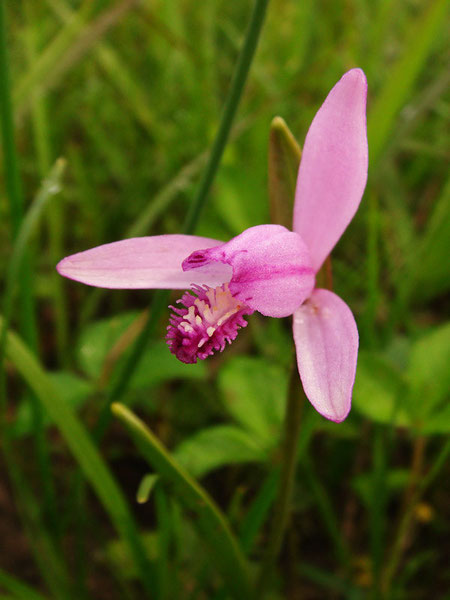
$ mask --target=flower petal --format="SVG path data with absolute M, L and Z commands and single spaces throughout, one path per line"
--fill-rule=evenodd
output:
M 349 413 L 351 402 L 351 395 L 355 377 L 358 347 L 358 332 L 352 312 L 343 300 L 328 290 L 316 289 L 308 301 L 294 313 L 293 332 L 296 347 L 298 368 L 306 396 L 319 413 L 327 418 L 337 422 L 343 421 Z
M 143 289 L 148 288 L 171 289 L 185 289 L 194 283 L 200 285 L 205 284 L 213 288 L 230 280 L 232 269 L 227 265 L 216 263 L 204 267 L 194 274 L 184 272 L 181 266 L 184 259 L 196 249 L 214 246 L 223 242 L 195 236 L 174 234 L 149 237 L 132 238 L 99 246 L 67 257 L 60 261 L 56 268 L 61 275 L 92 286 L 115 289 Z
M 364 73 L 359 69 L 352 69 L 344 75 L 331 91 L 312 122 L 306 137 L 298 175 L 294 211 L 293 230 L 300 234 L 309 248 L 313 266 L 316 273 L 337 242 L 355 214 L 363 194 L 367 178 L 368 156 L 366 125 L 366 103 L 367 83 Z
M 232 266 L 233 273 L 229 286 L 230 292 L 252 309 L 270 317 L 284 317 L 292 314 L 310 294 L 313 289 L 315 279 L 311 264 L 308 250 L 300 236 L 279 225 L 260 225 L 248 229 L 228 242 L 213 248 L 195 251 L 183 263 L 183 270 L 192 270 L 218 261 Z

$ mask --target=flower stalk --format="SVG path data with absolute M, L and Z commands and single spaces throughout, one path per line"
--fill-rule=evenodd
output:
M 256 587 L 256 597 L 261 600 L 268 588 L 267 584 L 270 579 L 275 563 L 281 549 L 291 514 L 292 499 L 297 462 L 297 454 L 298 444 L 301 427 L 301 418 L 305 397 L 303 390 L 298 384 L 297 368 L 294 360 L 291 370 L 283 433 L 284 439 L 281 454 L 281 470 L 278 494 L 274 508 L 269 538 Z

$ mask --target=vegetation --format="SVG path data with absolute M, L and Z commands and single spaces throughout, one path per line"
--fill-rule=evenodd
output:
M 251 2 L 172 0 L 2 0 L 0 15 L 0 93 L 3 182 L 0 207 L 2 298 L 0 329 L 1 380 L 0 581 L 1 598 L 30 600 L 203 599 L 251 598 L 263 564 L 267 571 L 262 592 L 269 598 L 419 599 L 444 597 L 448 584 L 450 408 L 449 402 L 450 323 L 445 321 L 449 286 L 450 186 L 447 173 L 448 57 L 446 50 L 447 3 L 443 0 L 348 0 L 344 2 L 278 0 Z M 280 449 L 293 353 L 290 319 L 266 319 L 255 313 L 232 347 L 197 365 L 183 365 L 170 354 L 164 341 L 170 305 L 181 294 L 93 289 L 58 277 L 54 265 L 67 254 L 126 237 L 186 231 L 226 241 L 250 226 L 270 222 L 267 166 L 270 125 L 277 114 L 285 120 L 301 147 L 312 118 L 330 89 L 345 71 L 359 65 L 368 78 L 369 179 L 360 210 L 332 255 L 333 287 L 354 311 L 360 334 L 360 351 L 352 412 L 343 424 L 326 421 L 306 402 L 302 408 L 290 521 L 279 555 L 268 567 L 265 550 L 273 536 L 271 525 L 283 453 Z

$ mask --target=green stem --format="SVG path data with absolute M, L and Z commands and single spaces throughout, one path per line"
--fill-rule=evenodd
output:
M 281 457 L 281 468 L 280 483 L 277 500 L 274 508 L 273 519 L 265 554 L 261 567 L 260 573 L 256 588 L 256 597 L 261 600 L 268 590 L 268 583 L 283 542 L 290 515 L 292 495 L 294 484 L 298 453 L 297 451 L 301 425 L 301 415 L 305 397 L 300 385 L 296 366 L 294 363 L 291 373 L 284 427 L 284 439 Z
M 373 459 L 372 484 L 372 497 L 370 507 L 370 542 L 374 581 L 372 593 L 372 598 L 379 598 L 381 582 L 380 578 L 383 547 L 386 531 L 385 527 L 386 491 L 385 483 L 386 479 L 386 464 L 387 460 L 386 451 L 386 441 L 383 429 L 377 425 L 374 430 L 372 455 Z
M 368 343 L 372 348 L 377 346 L 377 329 L 376 325 L 377 311 L 380 303 L 379 276 L 380 272 L 379 257 L 379 236 L 380 232 L 378 199 L 375 192 L 371 192 L 368 199 L 367 222 L 367 251 L 366 270 L 367 274 L 366 279 L 366 303 L 362 324 L 365 330 Z
M 261 32 L 269 0 L 256 0 L 251 17 L 243 47 L 240 53 L 228 96 L 225 103 L 219 128 L 212 148 L 207 167 L 202 178 L 197 195 L 187 216 L 184 232 L 188 234 L 193 233 L 200 216 L 219 165 L 228 139 L 237 108 L 242 95 Z
M 195 229 L 208 192 L 216 174 L 242 93 L 254 54 L 266 11 L 268 0 L 257 0 L 255 4 L 247 34 L 237 65 L 230 91 L 227 99 L 219 128 L 198 193 L 194 201 L 192 209 L 187 216 L 183 230 L 186 233 L 192 233 Z M 97 442 L 102 438 L 113 416 L 110 410 L 112 404 L 121 400 L 127 389 L 129 383 L 143 355 L 148 340 L 152 337 L 160 316 L 168 301 L 170 292 L 163 290 L 158 290 L 154 295 L 148 318 L 130 353 L 127 358 L 113 388 L 109 392 L 101 411 L 93 432 L 94 437 Z M 75 485 L 79 490 L 80 498 L 84 496 L 83 485 L 79 474 L 76 479 Z
M 187 234 L 193 233 L 200 217 L 201 211 L 205 204 L 208 193 L 218 169 L 220 162 L 232 125 L 245 84 L 261 31 L 269 0 L 256 0 L 244 43 L 236 67 L 229 93 L 225 103 L 220 125 L 211 152 L 206 169 L 191 209 L 187 215 L 183 231 Z M 157 324 L 159 316 L 167 303 L 170 294 L 166 291 L 156 291 L 150 311 L 150 317 L 135 343 L 126 361 L 116 384 L 109 394 L 100 414 L 95 433 L 97 440 L 101 438 L 111 419 L 110 407 L 112 403 L 120 400 L 126 391 L 129 382 L 139 363 L 148 340 L 151 336 Z

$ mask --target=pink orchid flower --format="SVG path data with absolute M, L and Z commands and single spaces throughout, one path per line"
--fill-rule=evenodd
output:
M 263 225 L 252 227 L 225 243 L 212 239 L 189 235 L 165 235 L 127 239 L 104 245 L 64 258 L 56 267 L 61 275 L 86 284 L 104 288 L 135 289 L 149 288 L 188 289 L 173 308 L 166 338 L 171 351 L 183 362 L 193 363 L 210 355 L 235 339 L 240 328 L 246 326 L 245 316 L 257 311 L 267 316 L 280 318 L 293 315 L 293 335 L 296 348 L 298 369 L 306 395 L 318 412 L 329 419 L 340 423 L 348 415 L 355 376 L 358 347 L 358 331 L 352 312 L 342 299 L 329 290 L 315 288 L 315 276 L 355 214 L 364 191 L 367 177 L 368 154 L 366 131 L 366 77 L 360 69 L 352 69 L 336 84 L 315 116 L 305 140 L 297 183 L 292 232 L 280 225 Z

